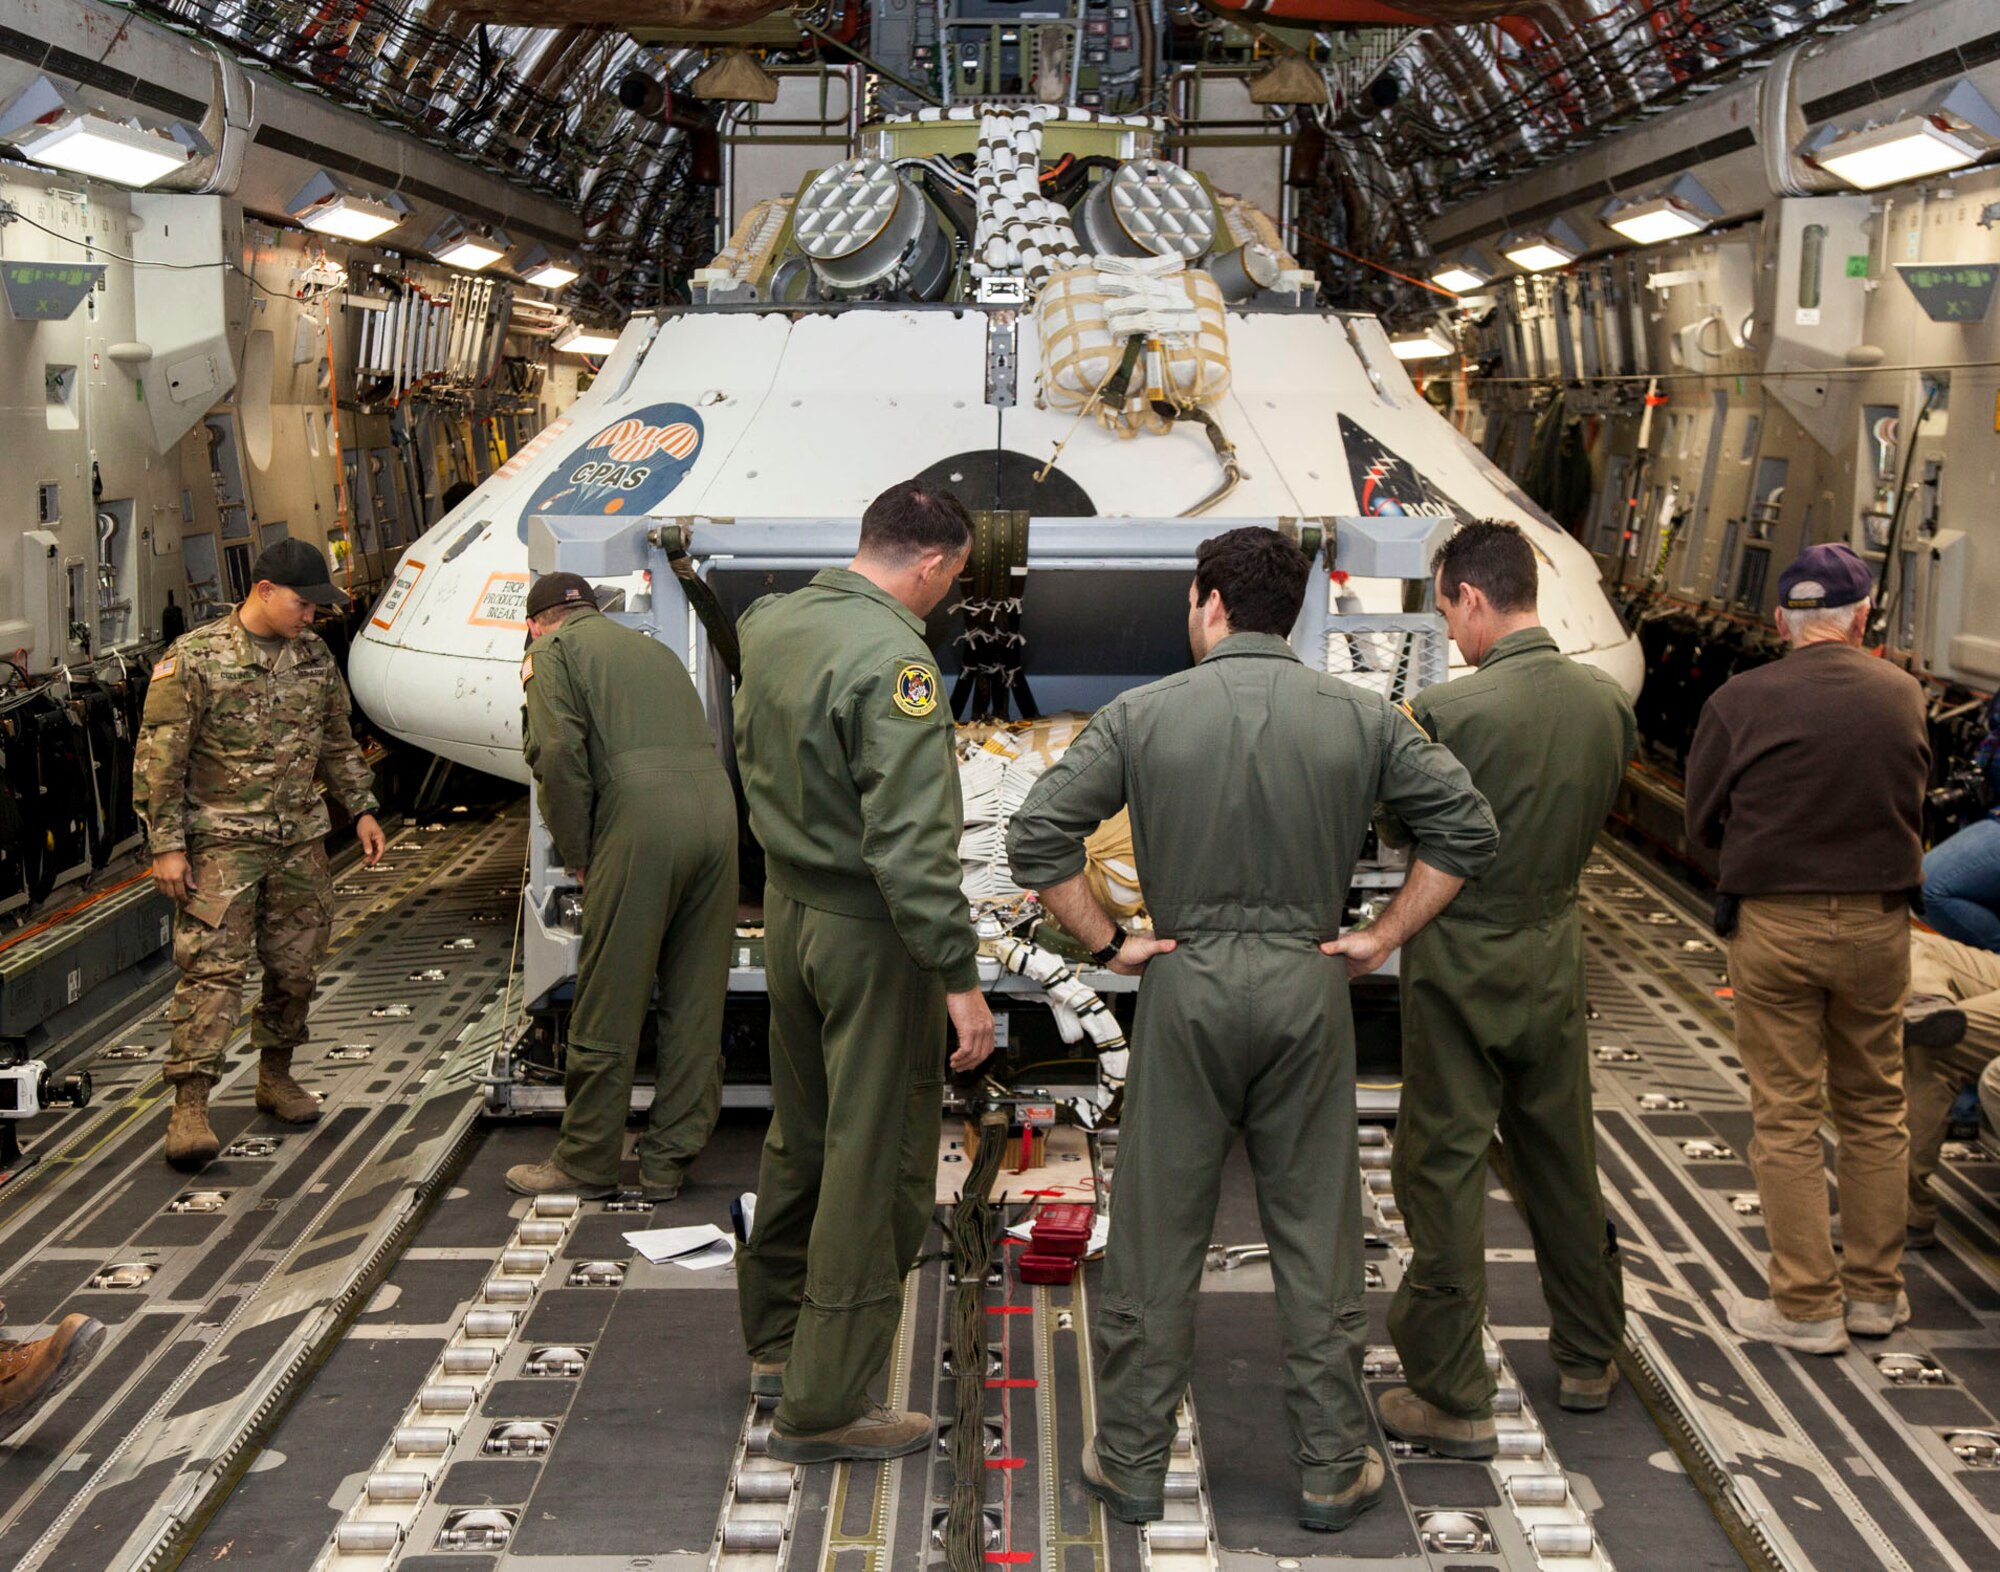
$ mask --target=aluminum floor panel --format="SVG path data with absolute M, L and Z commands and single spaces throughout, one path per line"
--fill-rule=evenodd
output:
M 1857 1340 L 1848 1353 L 1828 1359 L 1742 1342 L 1728 1330 L 1723 1292 L 1765 1293 L 1763 1222 L 1742 1156 L 1750 1134 L 1746 1077 L 1733 1045 L 1724 951 L 1688 900 L 1630 850 L 1606 842 L 1586 873 L 1583 893 L 1601 1158 L 1620 1231 L 1658 1267 L 1650 1283 L 1627 1273 L 1637 1341 L 1680 1417 L 1780 1566 L 1825 1568 L 1972 1569 L 2000 1559 L 2000 1524 L 1987 1478 L 1945 1444 L 1953 1430 L 2000 1430 L 2000 1404 L 1987 1372 L 2000 1362 L 2000 1313 L 1993 1307 L 2000 1266 L 1983 1231 L 1995 1164 L 1961 1148 L 1940 1174 L 1947 1216 L 1938 1250 L 1907 1255 L 1903 1264 L 1916 1319 L 1889 1340 Z
M 325 1096 L 325 1118 L 310 1128 L 283 1126 L 251 1107 L 255 1057 L 239 1036 L 211 1101 L 226 1153 L 199 1176 L 176 1174 L 158 1156 L 171 1096 L 156 1078 L 166 1036 L 163 1008 L 145 1007 L 67 1058 L 91 1069 L 98 1089 L 91 1107 L 33 1123 L 26 1137 L 38 1162 L 0 1192 L 0 1297 L 11 1298 L 17 1277 L 41 1317 L 86 1309 L 113 1327 L 98 1368 L 0 1454 L 0 1561 L 21 1571 L 77 1565 L 149 1567 L 177 1554 L 187 1531 L 233 1481 L 248 1442 L 324 1345 L 368 1272 L 384 1258 L 476 1113 L 473 1080 L 496 1033 L 510 962 L 506 927 L 474 922 L 475 914 L 505 908 L 520 877 L 519 811 L 490 821 L 472 816 L 398 834 L 380 866 L 338 875 L 335 942 L 299 1062 L 300 1081 Z M 130 1367 L 129 1377 L 107 1393 L 99 1378 Z M 84 1291 L 51 1295 L 80 1272 Z

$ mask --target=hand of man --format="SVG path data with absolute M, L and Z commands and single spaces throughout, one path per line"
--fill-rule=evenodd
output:
M 151 872 L 157 891 L 178 906 L 185 905 L 195 892 L 189 860 L 183 852 L 174 851 L 155 855 L 152 864 Z
M 363 814 L 356 819 L 354 827 L 358 842 L 364 852 L 364 864 L 371 867 L 377 864 L 386 851 L 386 837 L 375 816 L 371 814 Z
M 947 994 L 948 1012 L 957 1037 L 958 1046 L 949 1060 L 953 1071 L 962 1073 L 975 1069 L 989 1057 L 995 1047 L 995 1029 L 992 1015 L 981 989 L 973 989 Z
M 1178 941 L 1139 935 L 1128 935 L 1117 955 L 1107 965 L 1107 969 L 1115 974 L 1136 977 L 1142 975 L 1150 961 L 1157 956 L 1175 951 Z
M 587 868 L 580 867 L 570 870 L 576 881 L 579 891 L 585 890 L 586 886 Z
M 1318 946 L 1324 955 L 1345 957 L 1348 976 L 1351 980 L 1373 973 L 1386 963 L 1394 949 L 1371 929 L 1358 930 Z

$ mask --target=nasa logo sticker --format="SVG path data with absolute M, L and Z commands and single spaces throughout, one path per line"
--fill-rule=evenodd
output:
M 911 665 L 903 668 L 897 676 L 893 696 L 896 707 L 907 715 L 916 718 L 928 717 L 937 707 L 936 679 L 930 671 L 920 666 Z
M 529 518 L 536 513 L 587 516 L 644 515 L 671 494 L 695 463 L 703 446 L 704 430 L 699 414 L 684 404 L 664 402 L 604 422 L 554 466 L 532 493 L 519 518 L 518 535 L 525 542 Z

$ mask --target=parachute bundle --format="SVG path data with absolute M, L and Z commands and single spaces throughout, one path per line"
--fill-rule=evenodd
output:
M 1174 422 L 1154 406 L 1158 400 L 1185 410 L 1217 403 L 1229 390 L 1230 376 L 1225 301 L 1210 273 L 1186 269 L 1178 257 L 1099 257 L 1088 267 L 1056 271 L 1035 302 L 1041 350 L 1041 397 L 1048 408 L 1065 412 L 1090 411 L 1102 427 L 1124 437 L 1169 430 Z

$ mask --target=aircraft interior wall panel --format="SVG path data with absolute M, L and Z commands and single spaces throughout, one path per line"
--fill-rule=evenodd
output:
M 0 653 L 15 654 L 28 640 L 21 623 L 28 586 L 20 574 L 20 537 L 31 529 L 55 536 L 65 619 L 83 625 L 97 644 L 101 630 L 97 576 L 99 499 L 93 496 L 93 460 L 104 502 L 118 504 L 128 534 L 179 519 L 174 467 L 157 453 L 132 370 L 111 360 L 108 348 L 135 335 L 131 269 L 106 261 L 100 283 L 64 317 L 39 320 L 0 310 L 0 521 Z M 25 220 L 8 225 L 0 251 L 9 261 L 74 266 L 109 253 L 128 254 L 132 218 L 121 193 L 97 194 L 82 202 L 57 178 L 11 169 L 0 182 L 0 199 L 16 206 Z M 44 640 L 25 663 L 39 671 L 83 656 L 80 643 Z M 118 599 L 151 580 L 138 554 L 124 549 Z M 150 596 L 134 612 L 136 626 L 157 625 L 156 607 Z M 132 638 L 134 623 L 108 630 L 119 640 Z

